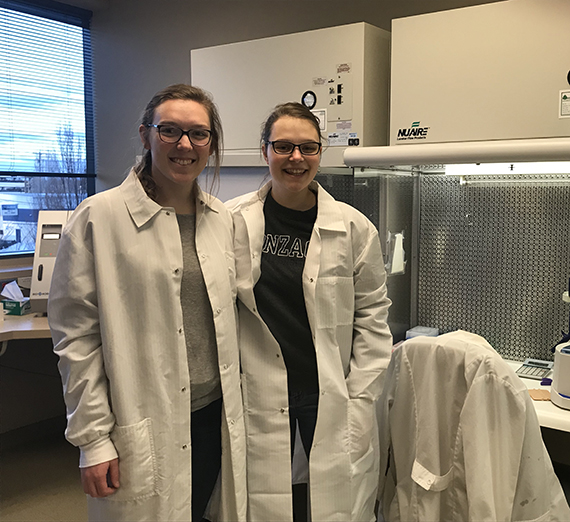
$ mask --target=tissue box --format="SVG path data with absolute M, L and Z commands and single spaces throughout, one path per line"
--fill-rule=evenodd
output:
M 436 328 L 427 327 L 423 326 L 416 326 L 406 332 L 406 339 L 413 338 L 419 336 L 430 336 L 435 337 L 439 335 L 439 330 Z
M 2 301 L 4 310 L 6 310 L 6 315 L 23 315 L 31 312 L 31 305 L 28 297 L 23 300 L 24 301 L 4 300 Z

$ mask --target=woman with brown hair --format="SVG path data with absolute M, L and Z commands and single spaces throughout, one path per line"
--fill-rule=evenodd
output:
M 226 203 L 234 216 L 236 262 L 238 277 L 240 351 L 247 437 L 247 476 L 250 520 L 255 522 L 292 521 L 293 515 L 291 462 L 297 430 L 309 465 L 309 493 L 312 521 L 373 521 L 378 481 L 378 442 L 374 403 L 380 394 L 392 344 L 386 317 L 390 303 L 386 290 L 386 278 L 378 234 L 371 222 L 353 207 L 335 200 L 314 180 L 319 168 L 322 146 L 318 119 L 300 103 L 286 103 L 275 108 L 262 128 L 262 153 L 269 166 L 270 181 L 259 190 Z
M 245 488 L 245 446 L 235 318 L 235 279 L 231 217 L 222 203 L 199 188 L 197 180 L 213 157 L 215 181 L 219 173 L 222 130 L 216 107 L 208 94 L 196 87 L 181 84 L 168 87 L 155 95 L 147 106 L 139 131 L 146 153 L 141 163 L 132 169 L 126 180 L 118 187 L 88 198 L 75 210 L 64 231 L 54 271 L 49 302 L 49 320 L 63 382 L 68 415 L 67 440 L 80 448 L 81 479 L 89 500 L 89 520 L 201 521 L 219 476 L 219 484 L 211 508 L 220 520 L 244 520 L 246 507 Z

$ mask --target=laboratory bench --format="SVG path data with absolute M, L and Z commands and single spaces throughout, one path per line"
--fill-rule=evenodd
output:
M 61 380 L 57 367 L 57 357 L 52 349 L 51 335 L 46 315 L 38 317 L 33 313 L 20 316 L 14 315 L 6 315 L 0 325 L 0 443 L 3 449 L 27 441 L 31 442 L 48 433 L 63 433 L 65 416 L 65 409 L 62 396 Z
M 570 410 L 566 410 L 557 406 L 549 400 L 533 400 L 533 401 L 540 425 L 544 428 L 548 428 L 565 432 L 570 432 Z M 541 389 L 551 391 L 551 385 L 545 386 L 541 385 L 541 381 L 536 379 L 520 378 L 529 389 Z M 520 367 L 522 363 L 513 361 L 507 361 L 511 368 L 516 371 Z M 552 378 L 552 371 L 546 376 Z
M 1 346 L 0 351 L 0 355 L 4 354 L 8 346 L 8 342 L 12 340 L 33 339 L 42 339 L 51 338 L 47 317 L 32 313 L 20 316 L 14 315 L 4 315 L 4 321 L 0 323 L 0 340 Z

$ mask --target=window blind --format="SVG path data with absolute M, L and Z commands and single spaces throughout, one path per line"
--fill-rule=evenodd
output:
M 91 49 L 89 28 L 91 12 L 49 0 L 0 0 L 0 256 L 30 254 L 34 252 L 38 217 L 41 210 L 72 210 L 86 197 L 95 192 L 95 181 Z
M 58 2 L 42 2 L 42 6 L 35 3 L 0 0 L 0 112 L 0 173 L 43 173 L 94 174 L 93 119 L 91 88 L 91 53 L 89 33 L 89 11 L 67 8 L 57 11 Z

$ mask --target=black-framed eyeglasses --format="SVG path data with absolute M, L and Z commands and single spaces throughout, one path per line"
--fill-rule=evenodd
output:
M 301 154 L 310 156 L 312 155 L 316 155 L 321 151 L 322 144 L 318 142 L 314 142 L 310 141 L 299 144 L 295 144 L 291 142 L 287 141 L 279 140 L 274 141 L 267 141 L 266 144 L 270 144 L 272 148 L 275 153 L 281 155 L 292 154 L 297 147 Z
M 185 131 L 176 126 L 170 125 L 165 125 L 147 124 L 147 127 L 153 127 L 157 129 L 160 138 L 163 142 L 171 144 L 178 143 L 183 136 L 186 135 L 191 143 L 196 146 L 206 146 L 210 143 L 212 136 L 212 130 L 198 128 Z

